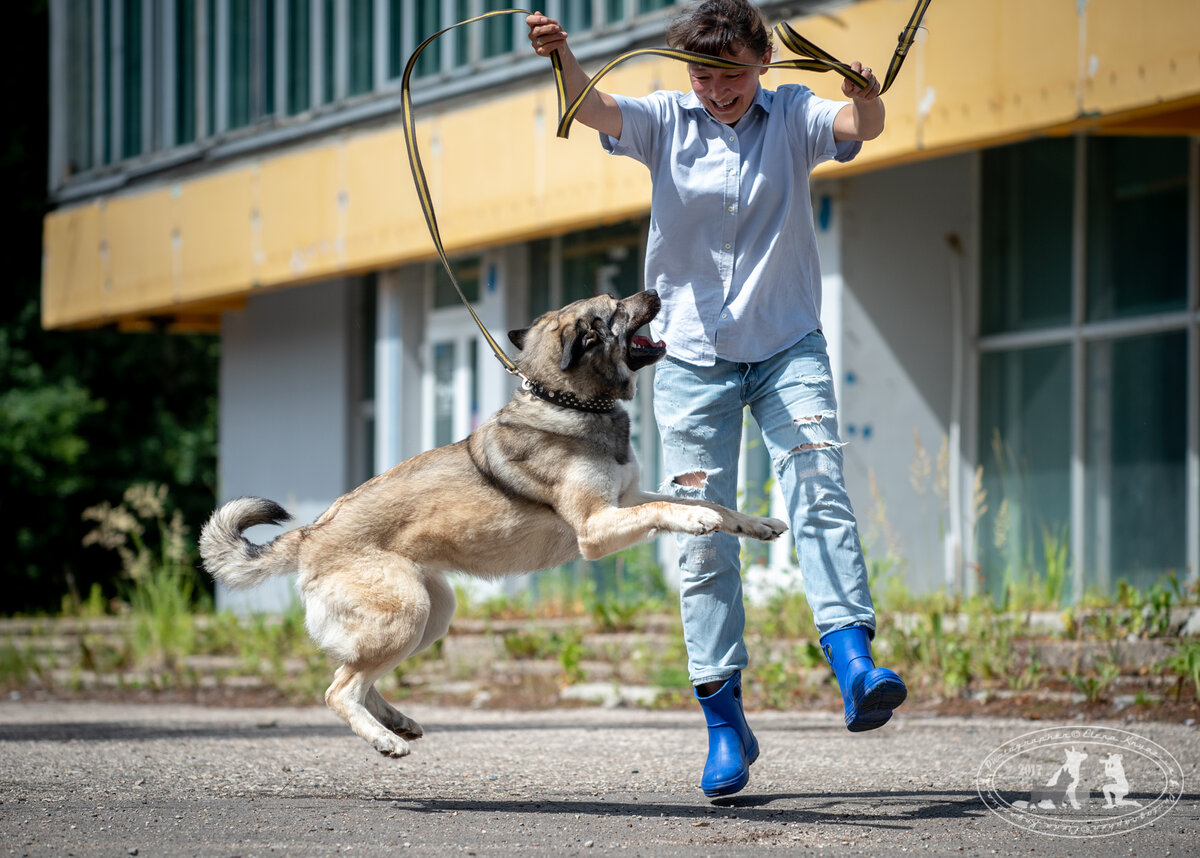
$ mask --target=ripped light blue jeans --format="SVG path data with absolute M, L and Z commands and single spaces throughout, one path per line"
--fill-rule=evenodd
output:
M 703 498 L 736 509 L 743 412 L 746 405 L 762 431 L 786 504 L 806 594 L 820 635 L 857 624 L 875 628 L 875 617 L 856 521 L 845 487 L 834 392 L 825 338 L 818 330 L 786 350 L 760 363 L 741 363 L 718 360 L 711 368 L 693 365 L 667 357 L 656 367 L 654 406 L 664 452 L 666 472 L 662 493 L 679 497 Z M 745 619 L 737 537 L 718 532 L 702 536 L 679 535 L 681 614 L 693 685 L 726 678 L 747 666 L 748 658 L 743 638 Z

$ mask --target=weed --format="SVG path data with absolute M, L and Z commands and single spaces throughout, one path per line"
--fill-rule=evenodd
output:
M 161 566 L 148 569 L 128 594 L 135 629 L 134 646 L 139 658 L 156 662 L 172 672 L 179 672 L 185 657 L 194 650 L 195 630 L 192 598 L 194 579 L 189 572 L 178 567 Z
M 195 642 L 194 605 L 196 574 L 190 563 L 191 551 L 181 513 L 170 506 L 167 487 L 161 484 L 142 483 L 129 486 L 117 507 L 105 502 L 86 509 L 81 517 L 97 524 L 83 538 L 83 545 L 96 545 L 116 552 L 121 559 L 125 590 L 134 622 L 134 648 L 139 659 L 149 660 L 177 675 L 182 668 L 184 658 L 193 650 Z M 101 611 L 99 593 L 94 587 L 87 604 L 76 607 L 86 615 Z
M 60 612 L 62 616 L 69 616 L 84 619 L 103 617 L 108 613 L 109 605 L 104 597 L 102 588 L 99 583 L 92 583 L 87 599 L 81 599 L 73 586 L 62 598 L 60 602 Z
M 556 633 L 551 636 L 557 646 L 558 660 L 563 672 L 565 681 L 569 684 L 575 684 L 586 680 L 586 673 L 582 667 L 582 662 L 586 654 L 586 649 L 583 643 L 581 634 L 578 630 L 572 629 L 563 634 Z
M 583 641 L 582 632 L 574 627 L 560 631 L 532 630 L 528 632 L 514 632 L 504 635 L 503 642 L 505 651 L 511 658 L 524 660 L 541 659 L 554 659 L 558 661 L 562 669 L 565 680 L 569 683 L 577 683 L 587 677 L 582 667 L 582 662 L 588 653 Z
M 1018 690 L 1029 691 L 1037 688 L 1043 680 L 1046 674 L 1045 667 L 1037 657 L 1036 652 L 1030 651 L 1019 672 L 1011 677 L 1009 681 L 1010 687 Z
M 10 641 L 5 643 L 0 649 L 0 687 L 22 687 L 33 677 L 41 674 L 41 668 L 37 658 L 30 654 L 29 647 L 22 647 Z
M 532 659 L 541 658 L 547 650 L 548 640 L 544 632 L 538 631 L 534 632 L 513 632 L 506 634 L 503 639 L 504 649 L 508 656 L 515 659 Z
M 1108 691 L 1119 676 L 1120 671 L 1116 664 L 1111 661 L 1104 661 L 1097 665 L 1096 673 L 1084 676 L 1076 673 L 1067 674 L 1067 680 L 1079 693 L 1083 694 L 1089 704 L 1094 704 L 1104 699 Z
M 1176 692 L 1176 702 L 1180 701 L 1185 682 L 1190 680 L 1197 700 L 1200 701 L 1200 640 L 1192 638 L 1177 643 L 1172 654 L 1157 665 L 1160 671 L 1173 673 L 1177 675 Z
M 597 600 L 591 607 L 591 616 L 597 628 L 602 631 L 611 632 L 632 630 L 636 625 L 636 619 L 645 612 L 643 606 L 635 602 L 625 603 L 614 600 Z

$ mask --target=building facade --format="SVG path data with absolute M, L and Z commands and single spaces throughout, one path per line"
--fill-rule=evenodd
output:
M 936 0 L 887 102 L 888 130 L 849 165 L 822 165 L 811 182 L 823 270 L 823 321 L 837 380 L 848 477 L 871 567 L 918 589 L 1000 593 L 1035 585 L 1067 600 L 1126 580 L 1138 586 L 1196 578 L 1200 562 L 1200 20 L 1195 0 L 997 0 Z M 342 492 L 417 451 L 458 439 L 507 400 L 513 387 L 437 265 L 409 172 L 400 120 L 399 77 L 416 44 L 437 29 L 504 5 L 487 0 L 52 0 L 50 211 L 44 226 L 43 324 L 54 329 L 98 326 L 220 332 L 220 466 L 221 499 L 250 493 L 277 499 L 305 523 Z M 413 86 L 418 136 L 445 242 L 476 311 L 498 338 L 545 310 L 594 293 L 640 290 L 650 187 L 641 165 L 605 155 L 587 128 L 556 140 L 556 99 L 548 64 L 529 51 L 521 15 L 504 15 L 446 34 L 422 55 Z M 912 6 L 897 0 L 761 3 L 772 23 L 782 19 L 838 57 L 884 68 Z M 587 70 L 630 48 L 659 44 L 676 5 L 658 0 L 547 0 Z M 634 95 L 688 85 L 683 65 L 654 57 L 625 63 L 605 79 L 605 89 Z M 800 586 L 788 541 L 747 555 L 751 584 Z M 745 505 L 774 505 L 769 463 L 749 429 L 742 466 Z M 662 479 L 646 378 L 633 411 L 648 487 Z M 840 78 L 772 69 L 763 85 L 799 82 L 837 98 Z M 223 604 L 269 608 L 290 597 L 283 584 Z

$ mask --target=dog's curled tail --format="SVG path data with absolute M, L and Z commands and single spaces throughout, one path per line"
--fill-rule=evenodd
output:
M 218 581 L 233 589 L 247 588 L 258 584 L 269 577 L 295 571 L 297 567 L 300 531 L 291 531 L 264 545 L 253 544 L 242 535 L 247 528 L 260 524 L 281 524 L 292 517 L 275 502 L 260 498 L 244 497 L 231 500 L 219 508 L 202 528 L 199 539 L 199 550 L 206 570 Z

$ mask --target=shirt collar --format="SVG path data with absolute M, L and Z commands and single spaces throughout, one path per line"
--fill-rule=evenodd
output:
M 765 90 L 760 84 L 757 89 L 755 97 L 747 113 L 759 106 L 765 113 L 770 113 L 773 92 Z M 705 109 L 694 91 L 688 90 L 679 101 L 681 107 L 688 110 L 698 110 L 708 115 Z

